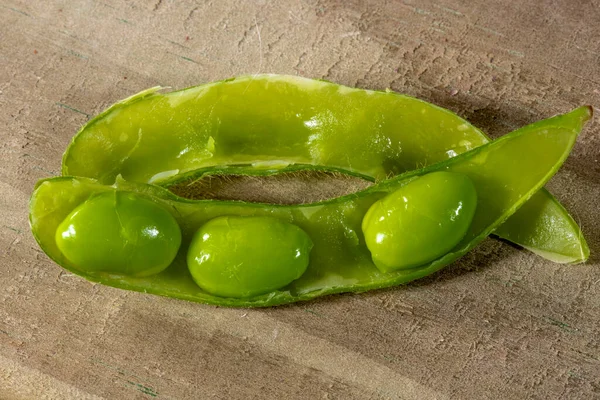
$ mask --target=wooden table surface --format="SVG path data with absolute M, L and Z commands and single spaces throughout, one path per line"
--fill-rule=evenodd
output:
M 600 399 L 600 247 L 600 143 L 598 122 L 589 123 L 569 159 L 548 186 L 582 225 L 593 255 L 587 264 L 574 266 L 554 264 L 491 238 L 441 273 L 410 286 L 353 295 L 340 295 L 288 306 L 261 310 L 224 309 L 94 285 L 59 268 L 42 253 L 29 232 L 27 202 L 36 180 L 58 174 L 63 150 L 81 125 L 112 103 L 150 86 L 161 85 L 176 89 L 241 74 L 265 72 L 295 74 L 370 89 L 392 88 L 453 110 L 495 137 L 521 126 L 583 104 L 600 105 L 600 1 L 566 0 L 523 2 L 509 0 L 301 1 L 50 0 L 46 1 L 0 0 L 0 389 L 0 399 L 481 399 Z

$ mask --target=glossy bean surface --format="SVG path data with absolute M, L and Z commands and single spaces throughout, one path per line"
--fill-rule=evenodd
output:
M 93 196 L 76 207 L 58 226 L 55 237 L 57 246 L 72 265 L 81 270 L 90 273 L 113 273 L 141 277 L 159 273 L 171 264 L 181 244 L 181 231 L 175 218 L 160 205 L 130 192 L 109 191 Z
M 461 241 L 470 226 L 477 204 L 477 195 L 474 185 L 466 175 L 442 171 L 424 175 L 378 201 L 371 206 L 363 219 L 362 228 L 367 246 L 371 252 L 374 264 L 383 272 L 412 268 L 434 260 L 450 250 Z
M 297 226 L 278 219 L 265 217 L 252 217 L 222 216 L 209 221 L 198 230 L 192 239 L 187 258 L 187 264 L 194 281 L 207 292 L 216 296 L 240 298 L 263 294 L 283 287 L 302 276 L 308 267 L 310 251 L 313 246 L 311 239 L 302 229 Z

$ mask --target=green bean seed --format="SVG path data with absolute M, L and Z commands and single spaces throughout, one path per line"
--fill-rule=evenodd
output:
M 373 204 L 363 219 L 362 227 L 368 249 L 371 251 L 373 262 L 383 272 L 387 272 L 416 267 L 432 261 L 448 252 L 463 238 L 471 223 L 476 209 L 477 195 L 473 183 L 466 175 L 449 172 L 435 172 L 423 176 L 411 182 Z
M 285 286 L 302 275 L 307 268 L 309 261 L 309 254 L 313 244 L 309 236 L 298 226 L 271 217 L 245 217 L 223 216 L 209 221 L 196 232 L 189 249 L 187 260 L 189 269 L 194 280 L 202 289 L 216 296 L 241 298 L 266 293 Z
M 181 233 L 178 223 L 171 214 L 158 204 L 130 192 L 111 191 L 94 196 L 74 209 L 58 227 L 55 236 L 57 246 L 66 258 L 77 268 L 90 272 L 105 272 L 140 277 L 151 275 L 162 271 L 173 261 L 181 243 Z

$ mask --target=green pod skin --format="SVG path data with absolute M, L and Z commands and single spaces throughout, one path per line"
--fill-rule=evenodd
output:
M 298 226 L 274 218 L 258 217 L 223 216 L 209 221 L 199 229 L 193 237 L 187 255 L 187 264 L 194 281 L 207 292 L 216 296 L 238 298 L 249 297 L 267 293 L 285 286 L 297 279 L 305 272 L 309 263 L 309 255 L 313 244 L 309 236 Z
M 249 169 L 277 170 L 292 165 L 319 166 L 347 172 L 375 181 L 440 162 L 490 142 L 486 135 L 466 121 L 449 111 L 420 100 L 388 91 L 383 92 L 350 88 L 323 81 L 280 75 L 252 75 L 203 85 L 165 94 L 158 93 L 159 87 L 146 90 L 114 105 L 88 122 L 73 139 L 63 157 L 62 174 L 94 178 L 105 184 L 112 184 L 119 174 L 128 181 L 155 183 L 168 186 L 172 180 L 199 169 L 225 165 L 247 165 Z M 542 190 L 507 223 L 496 230 L 495 234 L 556 262 L 583 262 L 589 257 L 589 249 L 580 229 L 568 213 L 549 192 Z
M 466 175 L 451 172 L 441 171 L 422 176 L 373 204 L 366 213 L 362 223 L 362 230 L 365 237 L 366 244 L 372 255 L 374 264 L 383 272 L 388 272 L 416 267 L 437 259 L 452 249 L 465 235 L 471 223 L 477 204 L 477 194 L 474 185 Z
M 161 272 L 171 264 L 176 255 L 181 244 L 181 232 L 177 221 L 161 205 L 130 192 L 103 192 L 86 200 L 74 209 L 58 226 L 55 238 L 57 247 L 70 263 L 87 273 L 113 273 L 137 277 L 144 277 Z
M 113 185 L 108 186 L 88 178 L 60 177 L 39 181 L 30 201 L 30 222 L 34 236 L 44 251 L 61 266 L 90 280 L 116 287 L 223 306 L 260 307 L 311 299 L 328 294 L 352 291 L 357 292 L 402 284 L 431 274 L 459 258 L 483 240 L 542 187 L 566 159 L 584 122 L 591 117 L 591 109 L 583 107 L 567 114 L 536 123 L 511 133 L 495 141 L 443 162 L 397 176 L 357 193 L 318 203 L 291 206 L 230 201 L 182 199 L 162 187 L 118 179 Z M 134 192 L 164 206 L 178 222 L 182 233 L 182 247 L 172 264 L 160 273 L 144 277 L 89 272 L 69 261 L 56 245 L 55 234 L 58 226 L 75 209 L 93 195 L 116 191 Z M 307 233 L 313 243 L 308 267 L 302 276 L 283 287 L 263 294 L 242 298 L 219 297 L 202 290 L 194 281 L 187 267 L 186 253 L 197 230 L 212 219 L 230 215 L 275 218 L 297 226 Z M 465 175 L 473 182 L 478 198 L 475 214 L 464 237 L 449 251 L 437 259 L 417 267 L 384 273 L 375 266 L 361 229 L 363 219 L 370 207 L 379 200 L 409 184 L 419 177 L 436 171 L 446 171 Z M 528 157 L 514 156 L 527 153 Z

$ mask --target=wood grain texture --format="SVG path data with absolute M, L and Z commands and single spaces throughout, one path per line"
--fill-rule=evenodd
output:
M 26 205 L 36 180 L 59 173 L 62 152 L 80 125 L 112 103 L 150 86 L 165 85 L 176 89 L 241 74 L 264 72 L 295 74 L 371 89 L 391 88 L 453 110 L 495 137 L 528 123 L 586 104 L 600 105 L 600 2 L 559 0 L 532 2 L 468 0 L 380 1 L 234 1 L 0 0 L 0 211 L 0 398 L 5 399 L 446 399 L 600 399 L 600 202 L 600 134 L 597 121 L 587 126 L 566 164 L 548 186 L 581 223 L 592 252 L 591 261 L 579 266 L 556 265 L 492 239 L 439 274 L 409 286 L 361 294 L 332 296 L 310 302 L 263 310 L 223 309 L 93 285 L 64 271 L 42 254 L 29 231 Z

